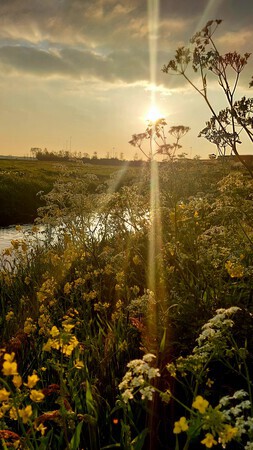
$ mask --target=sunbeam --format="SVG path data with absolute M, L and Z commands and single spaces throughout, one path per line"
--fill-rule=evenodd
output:
M 159 14 L 159 0 L 148 0 L 148 18 L 149 40 L 149 57 L 150 77 L 150 81 L 151 85 L 156 86 L 157 62 L 157 46 L 158 36 Z M 151 95 L 150 102 L 150 109 L 156 108 L 156 90 L 151 89 L 150 94 Z
M 195 30 L 196 31 L 200 30 L 206 23 L 208 20 L 213 19 L 220 19 L 220 17 L 213 17 L 215 16 L 219 6 L 222 2 L 224 0 L 209 0 L 209 1 L 202 15 L 201 16 L 200 20 L 199 20 Z

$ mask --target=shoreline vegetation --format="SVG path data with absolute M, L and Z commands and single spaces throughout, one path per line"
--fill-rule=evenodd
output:
M 252 250 L 253 234 L 252 179 L 244 168 L 225 163 L 183 160 L 162 164 L 152 161 L 137 168 L 87 165 L 73 163 L 59 164 L 34 161 L 26 162 L 0 162 L 1 177 L 4 181 L 6 201 L 18 196 L 19 204 L 11 203 L 16 219 L 24 206 L 39 206 L 32 234 L 14 242 L 4 251 L 0 274 L 0 440 L 3 448 L 42 450 L 100 450 L 119 448 L 126 450 L 198 450 L 215 447 L 251 450 L 253 438 L 253 406 L 252 402 L 253 354 L 252 321 L 253 269 Z M 36 224 L 44 226 L 43 246 Z M 52 234 L 52 229 L 57 229 L 57 240 Z M 38 196 L 38 189 L 45 191 Z
M 120 178 L 119 185 L 128 184 L 138 173 L 139 169 L 149 164 L 145 161 L 123 161 L 116 159 L 97 158 L 93 159 L 86 158 L 79 160 L 66 161 L 63 159 L 56 160 L 12 159 L 6 159 L 2 158 L 0 162 L 0 227 L 5 227 L 15 225 L 33 223 L 37 216 L 37 212 L 38 208 L 43 206 L 43 202 L 42 195 L 48 193 L 52 189 L 55 182 L 59 176 L 65 177 L 74 180 L 76 170 L 84 174 L 93 174 L 97 176 L 100 182 L 109 183 L 112 177 L 119 172 L 118 177 Z M 186 158 L 178 159 L 177 163 L 183 167 L 187 167 L 193 172 L 200 167 L 204 172 L 209 167 L 217 166 L 217 171 L 223 171 L 234 170 L 240 166 L 236 159 L 227 157 L 225 161 L 221 158 L 216 159 L 202 160 L 195 159 L 191 160 Z M 171 165 L 172 163 L 161 162 L 157 164 L 167 165 Z M 95 192 L 96 184 L 92 188 Z M 251 162 L 249 154 L 248 158 Z

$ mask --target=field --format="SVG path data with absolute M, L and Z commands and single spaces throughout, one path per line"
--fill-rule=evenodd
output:
M 252 449 L 253 435 L 252 403 L 253 349 L 252 297 L 253 293 L 253 212 L 252 203 L 253 181 L 245 170 L 235 170 L 229 166 L 182 161 L 160 165 L 153 162 L 140 168 L 124 171 L 109 167 L 70 165 L 63 167 L 57 164 L 30 162 L 0 162 L 2 207 L 7 211 L 12 189 L 18 197 L 17 204 L 34 204 L 28 218 L 34 218 L 35 206 L 39 208 L 32 236 L 26 236 L 20 241 L 14 241 L 2 256 L 0 278 L 0 329 L 2 346 L 0 360 L 0 441 L 3 449 L 21 449 L 98 450 L 118 448 L 125 450 L 196 450 L 205 448 Z M 22 208 L 14 205 L 9 213 L 13 224 L 21 217 Z M 43 244 L 37 232 L 37 225 L 44 225 Z M 45 191 L 40 202 L 36 194 L 39 190 Z
M 84 174 L 88 173 L 96 175 L 101 181 L 109 178 L 112 173 L 120 169 L 114 166 L 84 165 L 82 163 L 68 162 L 53 162 L 47 161 L 43 162 L 35 160 L 20 160 L 0 159 L 0 203 L 1 207 L 0 226 L 9 226 L 7 225 L 30 223 L 34 220 L 37 214 L 37 209 L 44 204 L 38 192 L 48 193 L 52 188 L 54 183 L 59 176 L 64 177 L 64 173 L 66 176 L 75 178 L 75 171 L 77 170 Z

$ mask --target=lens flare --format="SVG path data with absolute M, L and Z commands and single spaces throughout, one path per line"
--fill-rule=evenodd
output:
M 156 105 L 152 105 L 149 110 L 148 114 L 146 115 L 146 119 L 152 122 L 154 122 L 163 117 L 162 113 L 160 111 Z

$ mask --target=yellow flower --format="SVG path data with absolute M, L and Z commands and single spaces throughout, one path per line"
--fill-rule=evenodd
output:
M 43 423 L 40 423 L 40 425 L 34 428 L 38 431 L 40 431 L 42 436 L 46 435 L 45 434 L 46 429 L 47 431 L 47 427 L 44 427 Z
M 10 391 L 9 393 L 5 388 L 1 389 L 0 390 L 0 402 L 3 402 L 8 401 L 10 395 Z
M 51 340 L 53 339 L 48 339 L 48 340 L 43 346 L 43 351 L 51 351 L 53 341 Z
M 75 363 L 74 367 L 77 369 L 81 369 L 84 368 L 84 365 L 83 361 L 79 360 L 76 360 Z
M 53 326 L 50 332 L 50 333 L 52 337 L 56 337 L 59 336 L 60 333 L 57 327 L 55 326 Z
M 244 267 L 242 264 L 228 260 L 225 264 L 225 269 L 226 267 L 227 271 L 231 278 L 240 278 L 244 276 Z
M 73 336 L 68 344 L 62 346 L 62 351 L 66 356 L 70 356 L 72 353 L 74 349 L 79 343 L 76 337 L 74 336 Z
M 174 423 L 174 427 L 173 432 L 174 434 L 178 434 L 182 432 L 183 431 L 187 431 L 189 427 L 187 421 L 185 417 L 181 417 L 179 420 Z
M 18 420 L 18 416 L 17 409 L 14 407 L 12 407 L 9 412 L 9 415 L 10 419 L 14 420 Z
M 18 388 L 22 385 L 22 377 L 18 374 L 16 375 L 14 375 L 12 381 L 15 387 Z
M 31 390 L 30 395 L 30 399 L 35 402 L 39 402 L 43 401 L 45 396 L 44 395 L 41 391 L 33 390 Z
M 13 351 L 11 354 L 7 353 L 4 354 L 4 360 L 9 362 L 13 362 L 15 357 L 15 353 Z
M 212 448 L 213 445 L 217 445 L 217 441 L 215 440 L 213 435 L 211 433 L 207 433 L 205 439 L 204 439 L 200 442 L 206 446 L 206 448 Z
M 36 326 L 33 322 L 33 319 L 29 317 L 25 320 L 24 327 L 24 332 L 29 335 L 34 332 L 35 332 L 37 327 Z
M 14 318 L 14 313 L 12 310 L 8 312 L 5 317 L 6 321 L 8 322 L 12 319 Z
M 17 375 L 18 374 L 17 369 L 17 364 L 14 360 L 14 362 L 4 361 L 3 365 L 2 372 L 5 376 L 13 375 Z
M 32 407 L 33 406 L 29 405 L 27 406 L 23 409 L 19 409 L 18 411 L 19 415 L 25 425 L 27 423 L 29 419 L 32 415 Z
M 1 410 L 3 413 L 3 415 L 6 411 L 10 410 L 10 404 L 8 402 L 4 402 L 3 404 L 2 402 Z
M 70 332 L 75 326 L 75 325 L 70 323 L 64 322 L 62 322 L 62 325 L 64 329 L 66 332 Z
M 26 386 L 27 384 L 28 388 L 33 388 L 39 380 L 39 376 L 38 378 L 37 374 L 32 374 L 34 375 L 28 376 L 28 380 Z
M 237 434 L 238 430 L 236 427 L 232 427 L 231 425 L 227 424 L 224 426 L 224 430 L 220 433 L 219 434 L 219 441 L 224 447 L 226 443 L 233 439 L 236 434 Z
M 64 287 L 64 292 L 67 296 L 70 292 L 72 287 L 72 284 L 68 282 L 67 282 Z
M 192 405 L 195 408 L 202 414 L 204 414 L 209 404 L 210 403 L 201 396 L 199 394 L 195 399 L 195 400 Z
M 214 383 L 214 381 L 209 378 L 208 379 L 206 383 L 206 384 L 210 389 Z

